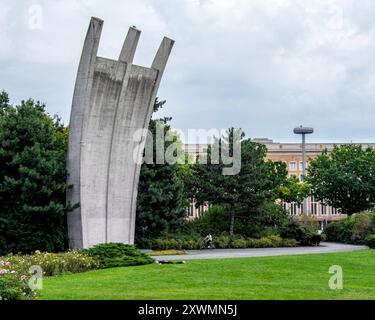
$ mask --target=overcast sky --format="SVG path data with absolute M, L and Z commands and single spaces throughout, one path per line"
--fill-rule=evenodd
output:
M 247 137 L 267 137 L 281 142 L 300 141 L 292 132 L 293 127 L 301 124 L 314 127 L 315 133 L 307 139 L 313 142 L 327 141 L 340 142 L 375 142 L 375 1 L 371 0 L 181 0 L 84 0 L 26 1 L 0 0 L 0 88 L 8 92 L 13 103 L 31 97 L 46 103 L 48 112 L 59 115 L 68 123 L 76 72 L 86 31 L 91 15 L 104 19 L 104 26 L 99 49 L 99 56 L 117 59 L 128 27 L 134 25 L 142 31 L 134 63 L 149 67 L 164 34 L 176 41 L 162 81 L 158 96 L 168 102 L 158 116 L 173 116 L 172 125 L 186 132 L 187 129 L 240 127 L 245 130 Z

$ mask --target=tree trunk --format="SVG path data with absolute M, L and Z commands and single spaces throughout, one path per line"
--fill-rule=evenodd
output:
M 235 214 L 233 206 L 230 206 L 230 220 L 229 233 L 232 237 L 234 233 L 234 226 L 235 218 Z

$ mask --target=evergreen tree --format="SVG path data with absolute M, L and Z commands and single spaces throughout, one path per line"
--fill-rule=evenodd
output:
M 192 195 L 197 201 L 197 205 L 208 202 L 211 204 L 224 206 L 229 213 L 228 230 L 230 235 L 234 235 L 234 230 L 236 215 L 244 216 L 258 213 L 261 205 L 267 201 L 274 201 L 277 195 L 276 186 L 283 184 L 286 179 L 287 173 L 285 163 L 279 162 L 265 161 L 266 149 L 264 145 L 253 142 L 249 139 L 243 140 L 245 134 L 239 134 L 239 129 L 230 128 L 224 136 L 215 140 L 214 144 L 208 147 L 207 154 L 207 163 L 197 163 L 194 170 L 195 172 L 190 183 L 192 187 Z M 238 143 L 241 145 L 240 164 L 240 169 L 238 173 L 230 175 L 223 175 L 223 169 L 232 166 L 232 164 L 227 165 L 221 156 L 218 163 L 213 163 L 214 148 L 220 148 L 221 154 L 227 154 L 231 157 L 235 155 L 234 149 Z M 241 139 L 233 139 L 237 134 Z
M 66 249 L 66 213 L 68 209 L 65 204 L 66 178 L 66 164 L 67 130 L 60 122 L 59 118 L 49 116 L 45 111 L 45 105 L 31 100 L 23 101 L 17 106 L 10 105 L 7 93 L 3 92 L 0 95 L 0 247 L 0 253 L 13 252 L 27 252 L 35 250 L 58 251 Z
M 153 144 L 153 164 L 144 163 L 141 168 L 138 190 L 136 225 L 136 238 L 157 236 L 163 233 L 176 231 L 182 224 L 186 215 L 186 208 L 188 204 L 184 183 L 184 177 L 188 171 L 186 165 L 177 163 L 173 164 L 166 163 L 162 164 L 156 164 L 156 141 L 155 137 L 157 124 L 162 125 L 164 132 L 164 136 L 171 132 L 171 128 L 168 124 L 171 118 L 164 118 L 156 120 L 152 119 L 149 126 L 149 130 L 152 134 Z M 165 101 L 160 101 L 156 100 L 154 108 L 154 113 L 164 105 Z M 165 143 L 165 150 L 173 143 L 177 143 L 180 147 L 180 143 L 175 136 L 174 140 Z

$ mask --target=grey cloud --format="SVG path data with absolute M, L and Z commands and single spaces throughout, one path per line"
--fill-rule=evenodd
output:
M 168 101 L 158 116 L 173 116 L 173 125 L 185 131 L 189 128 L 225 128 L 231 126 L 242 127 L 250 137 L 267 137 L 282 141 L 297 141 L 290 130 L 296 125 L 303 124 L 315 127 L 315 134 L 308 138 L 314 141 L 375 141 L 375 135 L 372 129 L 375 118 L 375 64 L 374 60 L 375 44 L 375 2 L 368 0 L 334 0 L 328 1 L 276 0 L 262 1 L 193 0 L 89 1 L 39 1 L 43 9 L 43 30 L 33 31 L 27 29 L 28 7 L 38 1 L 17 1 L 3 0 L 0 5 L 0 88 L 7 89 L 15 102 L 30 96 L 46 102 L 50 113 L 58 113 L 68 122 L 75 74 L 84 35 L 91 14 L 105 19 L 99 54 L 105 56 L 116 58 L 129 25 L 135 25 L 143 31 L 135 59 L 136 64 L 149 65 L 163 34 L 173 38 L 176 42 L 159 93 L 159 97 Z

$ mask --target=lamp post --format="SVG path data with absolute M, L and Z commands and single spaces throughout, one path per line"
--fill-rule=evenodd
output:
M 305 135 L 307 134 L 311 134 L 314 132 L 313 128 L 309 127 L 303 127 L 302 125 L 299 127 L 297 127 L 293 129 L 294 134 L 298 134 L 302 135 L 302 179 L 300 180 L 304 181 L 306 164 L 306 156 L 305 139 Z M 307 214 L 306 205 L 306 199 L 304 199 L 303 204 L 303 213 L 306 214 Z

